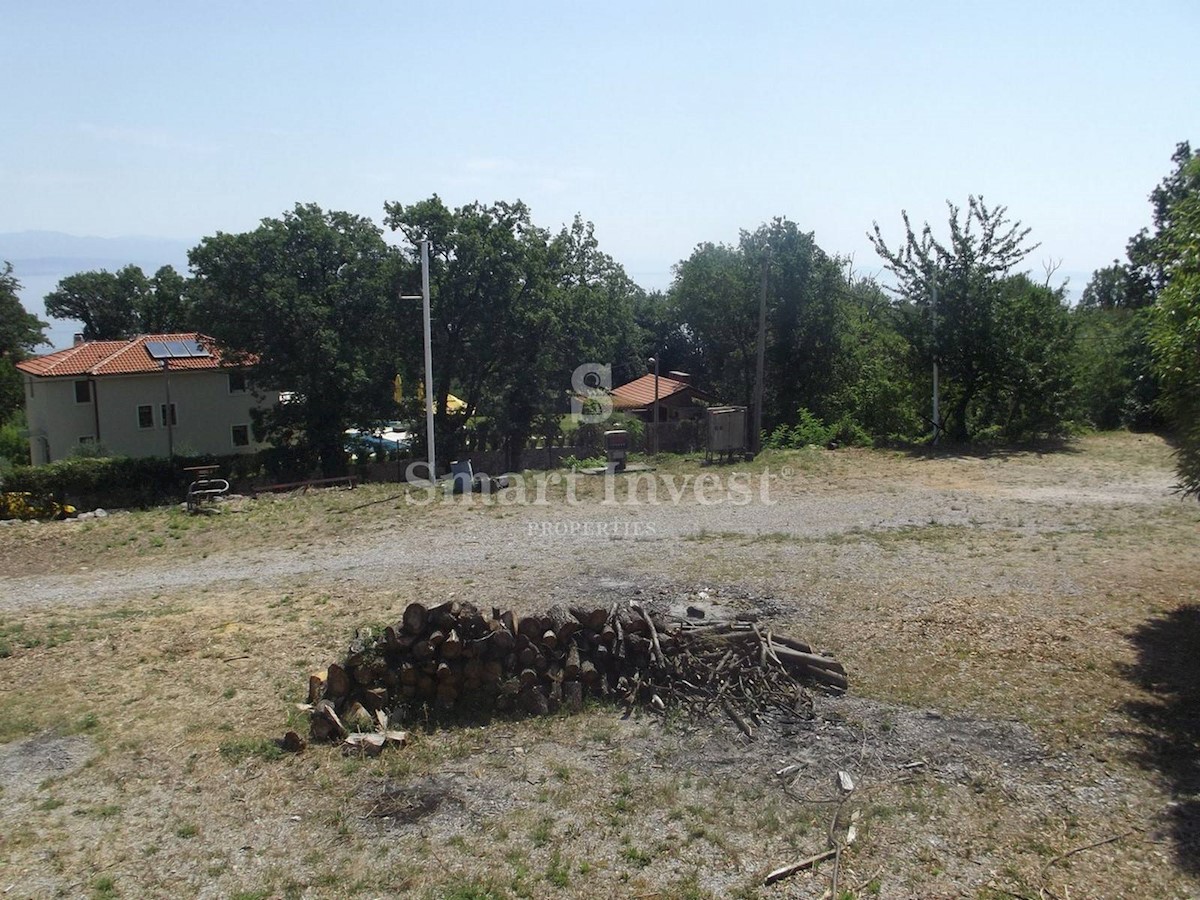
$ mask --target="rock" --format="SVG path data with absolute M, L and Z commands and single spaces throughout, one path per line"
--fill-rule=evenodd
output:
M 99 508 L 94 510 L 92 514 L 95 518 L 103 518 L 108 517 L 109 513 L 103 508 Z

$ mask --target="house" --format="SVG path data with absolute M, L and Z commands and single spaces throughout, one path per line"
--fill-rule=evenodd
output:
M 222 455 L 254 452 L 264 446 L 253 438 L 251 410 L 273 406 L 279 393 L 249 391 L 245 370 L 223 364 L 219 354 L 202 335 L 194 332 L 137 336 L 131 340 L 84 341 L 80 338 L 69 348 L 16 363 L 23 376 L 32 461 L 36 466 L 69 456 L 80 445 L 101 444 L 112 454 L 134 457 L 211 454 Z
M 711 400 L 711 396 L 695 387 L 689 374 L 677 371 L 672 371 L 657 378 L 658 421 L 664 423 L 699 418 Z M 614 411 L 633 413 L 647 422 L 653 421 L 656 391 L 654 374 L 648 374 L 611 390 Z

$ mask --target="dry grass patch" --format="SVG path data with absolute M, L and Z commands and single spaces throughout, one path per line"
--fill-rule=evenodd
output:
M 853 773 L 861 838 L 846 856 L 842 883 L 879 897 L 980 896 L 1193 897 L 1200 888 L 1194 863 L 1194 692 L 1182 652 L 1194 646 L 1200 590 L 1200 515 L 1170 495 L 1169 447 L 1149 436 L 1088 436 L 1067 453 L 928 458 L 864 450 L 770 455 L 754 464 L 796 470 L 771 484 L 777 505 L 733 522 L 726 509 L 693 505 L 661 511 L 694 524 L 692 537 L 554 546 L 511 540 L 519 508 L 404 503 L 392 485 L 238 502 L 210 518 L 157 509 L 79 523 L 0 528 L 1 576 L 72 572 L 79 587 L 111 584 L 112 598 L 93 605 L 27 606 L 0 614 L 0 737 L 0 860 L 14 895 L 495 898 L 580 896 L 743 897 L 819 896 L 828 884 L 828 866 L 763 889 L 765 871 L 825 847 L 839 768 Z M 407 602 L 458 593 L 481 605 L 516 606 L 637 589 L 674 603 L 693 600 L 704 587 L 711 601 L 758 613 L 779 630 L 798 633 L 836 654 L 851 670 L 851 696 L 819 699 L 813 720 L 768 719 L 752 743 L 724 723 L 631 717 L 598 705 L 575 717 L 463 723 L 412 722 L 410 746 L 367 761 L 324 746 L 288 756 L 273 741 L 304 721 L 294 710 L 310 672 L 337 657 L 356 626 L 392 622 Z M 266 574 L 231 585 L 215 578 L 247 548 L 296 560 L 351 549 L 394 526 L 417 539 L 483 547 L 449 565 L 366 579 L 353 571 L 300 578 Z M 168 570 L 200 561 L 213 567 L 214 581 L 122 591 L 123 573 L 148 564 Z M 571 516 L 604 515 L 602 480 L 592 480 Z M 698 474 L 694 462 L 668 460 L 663 474 Z M 56 771 L 15 764 L 16 757 L 63 761 Z M 566 515 L 564 494 L 549 494 L 549 516 Z

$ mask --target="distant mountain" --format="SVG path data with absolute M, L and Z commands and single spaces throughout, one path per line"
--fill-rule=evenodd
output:
M 197 241 L 135 237 L 104 238 L 45 231 L 0 233 L 0 258 L 12 262 L 15 268 L 21 263 L 28 265 L 30 275 L 62 275 L 97 268 L 118 268 L 132 263 L 147 268 L 170 264 L 181 269 L 185 267 L 187 252 Z
M 80 330 L 80 323 L 47 318 L 43 302 L 45 295 L 53 291 L 62 278 L 78 272 L 102 269 L 114 271 L 130 264 L 140 266 L 149 276 L 164 265 L 171 265 L 186 274 L 187 253 L 198 241 L 136 237 L 101 238 L 46 231 L 0 232 L 0 262 L 12 262 L 14 275 L 21 283 L 20 297 L 26 309 L 50 323 L 47 333 L 55 349 L 70 346 L 73 334 Z M 43 352 L 50 348 L 38 348 Z

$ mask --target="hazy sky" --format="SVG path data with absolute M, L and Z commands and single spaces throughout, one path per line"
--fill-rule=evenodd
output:
M 1177 141 L 1200 141 L 1197 54 L 1200 43 L 1200 5 L 1193 1 L 1145 3 L 739 3 L 571 2 L 305 3 L 37 2 L 1 0 L 4 135 L 0 140 L 0 232 L 44 229 L 98 236 L 138 235 L 187 239 L 247 228 L 304 200 L 381 218 L 383 201 L 412 202 L 438 192 L 449 204 L 519 198 L 530 204 L 536 223 L 556 229 L 578 212 L 595 222 L 600 243 L 645 287 L 665 287 L 672 266 L 702 240 L 728 241 L 778 214 L 794 219 L 830 253 L 853 254 L 861 271 L 879 268 L 864 234 L 875 219 L 895 238 L 904 207 L 918 220 L 944 221 L 944 201 L 974 193 L 1006 205 L 1043 242 L 1029 266 L 1054 257 L 1079 290 L 1091 270 L 1122 254 L 1126 238 L 1149 220 L 1148 192 L 1168 172 Z

